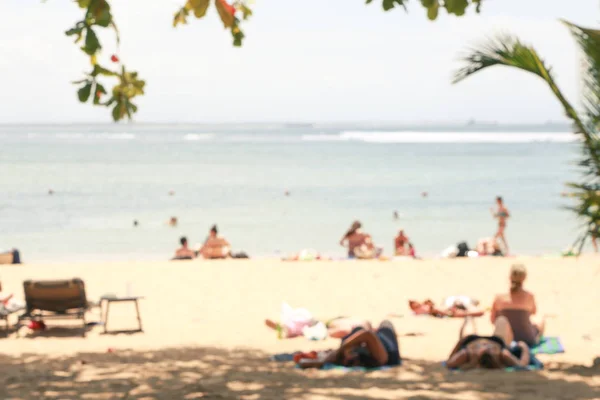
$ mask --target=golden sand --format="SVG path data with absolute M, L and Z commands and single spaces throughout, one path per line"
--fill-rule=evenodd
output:
M 22 282 L 27 279 L 58 279 L 78 277 L 83 278 L 90 301 L 108 293 L 124 295 L 127 290 L 146 297 L 140 302 L 145 333 L 104 335 L 102 327 L 93 327 L 83 339 L 75 329 L 53 328 L 63 323 L 48 321 L 49 329 L 44 332 L 17 338 L 15 332 L 0 340 L 0 398 L 171 399 L 217 398 L 247 399 L 474 399 L 545 398 L 586 399 L 600 398 L 600 367 L 591 368 L 594 358 L 600 355 L 600 322 L 597 307 L 600 303 L 600 258 L 590 257 L 577 259 L 543 259 L 539 258 L 454 260 L 339 262 L 287 262 L 254 260 L 202 261 L 147 263 L 97 263 L 2 266 L 0 274 L 4 290 L 22 298 Z M 523 262 L 528 268 L 527 288 L 536 294 L 539 312 L 555 315 L 548 321 L 546 334 L 561 337 L 567 352 L 563 354 L 539 357 L 548 367 L 542 372 L 473 371 L 465 373 L 447 372 L 439 363 L 445 359 L 458 338 L 459 320 L 410 316 L 407 300 L 430 298 L 439 303 L 448 295 L 466 294 L 481 300 L 483 306 L 490 306 L 494 294 L 508 289 L 508 271 L 512 262 Z M 393 312 L 405 316 L 391 319 L 397 329 L 405 366 L 373 373 L 342 373 L 338 371 L 299 371 L 289 364 L 270 362 L 267 356 L 282 352 L 334 348 L 339 342 L 331 339 L 314 343 L 303 338 L 280 340 L 263 323 L 265 318 L 278 319 L 281 302 L 309 309 L 317 318 L 326 319 L 341 315 L 366 318 L 376 324 Z M 111 305 L 110 329 L 135 328 L 136 320 L 132 304 Z M 476 321 L 479 334 L 490 334 L 492 328 L 487 316 Z M 88 320 L 99 320 L 98 311 L 88 314 Z

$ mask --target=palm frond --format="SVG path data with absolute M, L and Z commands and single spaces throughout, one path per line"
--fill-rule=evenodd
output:
M 463 59 L 465 66 L 455 73 L 453 82 L 457 83 L 478 72 L 490 67 L 499 65 L 513 67 L 534 74 L 545 81 L 564 108 L 566 116 L 574 122 L 574 133 L 581 135 L 586 143 L 589 150 L 596 146 L 594 142 L 595 137 L 594 130 L 590 129 L 589 121 L 582 120 L 576 110 L 567 100 L 555 82 L 551 69 L 545 63 L 533 47 L 523 44 L 518 38 L 504 35 L 489 40 L 478 48 L 471 49 Z M 594 173 L 600 175 L 600 151 L 587 151 L 586 153 L 594 167 Z
M 562 105 L 568 118 L 573 121 L 573 131 L 584 139 L 581 144 L 582 156 L 578 163 L 583 175 L 580 183 L 569 183 L 575 203 L 567 208 L 574 212 L 582 222 L 582 233 L 576 241 L 579 253 L 588 237 L 600 237 L 600 137 L 598 133 L 600 129 L 600 31 L 585 28 L 565 22 L 575 36 L 585 56 L 584 87 L 584 113 L 580 116 L 563 95 L 556 83 L 550 69 L 532 47 L 525 45 L 516 38 L 509 36 L 502 36 L 488 41 L 478 48 L 472 49 L 463 59 L 465 66 L 457 71 L 454 77 L 454 83 L 459 82 L 480 71 L 493 66 L 501 65 L 516 68 L 534 74 L 545 81 Z
M 532 47 L 522 44 L 518 38 L 504 35 L 489 39 L 487 42 L 476 48 L 471 49 L 469 54 L 461 59 L 465 62 L 465 66 L 457 71 L 454 76 L 453 83 L 457 83 L 472 75 L 477 72 L 492 66 L 501 65 L 515 67 L 534 74 L 544 79 L 552 79 L 550 69 L 545 66 L 543 61 Z
M 580 46 L 584 56 L 583 79 L 584 86 L 583 103 L 586 119 L 590 130 L 596 135 L 600 129 L 600 30 L 596 30 L 579 26 L 571 23 L 567 21 L 563 21 L 571 31 Z

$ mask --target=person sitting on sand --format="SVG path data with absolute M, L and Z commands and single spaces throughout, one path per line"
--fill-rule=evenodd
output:
M 398 234 L 395 238 L 394 242 L 395 248 L 395 255 L 398 256 L 402 256 L 409 255 L 408 253 L 408 249 L 406 249 L 407 244 L 409 243 L 409 239 L 405 234 L 403 229 L 401 229 Z
M 537 311 L 536 301 L 534 295 L 523 288 L 523 284 L 527 274 L 525 266 L 521 264 L 516 264 L 511 267 L 510 274 L 510 289 L 508 293 L 498 294 L 494 300 L 491 311 L 491 322 L 494 323 L 498 318 L 502 317 L 507 318 L 510 324 L 511 334 L 519 341 L 523 341 L 531 346 L 539 343 L 540 339 L 544 332 L 545 326 L 545 318 L 535 322 L 531 321 L 531 316 L 535 315 Z
M 218 235 L 218 229 L 216 225 L 213 225 L 210 230 L 209 235 L 201 249 L 199 250 L 199 254 L 206 259 L 222 259 L 227 258 L 231 256 L 230 245 L 228 241 L 222 237 Z
M 188 248 L 188 242 L 186 237 L 181 237 L 180 240 L 181 246 L 180 248 L 176 250 L 174 259 L 172 260 L 190 260 L 196 257 L 196 256 L 195 252 Z
M 514 340 L 508 320 L 504 317 L 499 317 L 495 320 L 493 336 L 482 336 L 475 334 L 464 336 L 467 319 L 464 321 L 460 331 L 459 340 L 446 362 L 446 366 L 451 369 L 459 368 L 464 370 L 477 368 L 494 369 L 498 369 L 517 366 L 524 367 L 528 365 L 530 361 L 530 353 L 528 345 L 521 341 L 516 344 L 520 350 L 521 354 L 519 358 L 515 357 L 509 350 L 507 346 Z
M 370 259 L 377 258 L 381 253 L 381 249 L 376 248 L 373 243 L 370 235 L 362 232 L 362 224 L 358 221 L 354 221 L 350 228 L 340 241 L 341 246 L 348 246 L 348 258 Z
M 413 258 L 415 259 L 419 259 L 416 254 L 416 251 L 412 243 L 410 241 L 408 244 L 408 256 Z
M 320 368 L 327 364 L 334 364 L 349 367 L 358 367 L 375 368 L 385 366 L 396 366 L 402 364 L 399 347 L 395 330 L 392 324 L 388 321 L 383 321 L 376 330 L 369 329 L 362 327 L 357 327 L 347 336 L 343 338 L 339 348 L 324 354 L 319 358 L 315 359 L 311 358 L 299 360 L 298 365 L 302 368 Z

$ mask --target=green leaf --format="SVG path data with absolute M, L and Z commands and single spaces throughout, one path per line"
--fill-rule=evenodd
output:
M 215 0 L 215 4 L 218 11 L 220 17 L 225 27 L 229 28 L 233 26 L 235 21 L 234 13 L 232 11 L 234 10 L 233 6 L 229 5 L 225 0 Z
M 246 20 L 252 16 L 253 14 L 252 10 L 247 6 L 244 4 L 242 4 L 239 6 L 242 13 L 242 16 L 244 20 Z
M 469 4 L 467 0 L 445 0 L 444 5 L 448 13 L 449 14 L 453 14 L 457 16 L 461 16 L 465 14 L 465 11 Z
M 187 17 L 189 13 L 189 11 L 185 8 L 187 7 L 182 7 L 180 10 L 175 13 L 173 21 L 173 27 L 177 27 L 177 25 L 182 24 L 187 24 Z
M 386 11 L 390 10 L 396 6 L 396 3 L 400 6 L 404 7 L 405 11 L 406 9 L 406 5 L 404 4 L 406 0 L 383 0 L 382 6 L 383 6 L 384 11 Z
M 83 103 L 87 102 L 90 96 L 92 87 L 92 82 L 89 82 L 78 90 L 78 95 L 79 101 Z
M 110 25 L 112 18 L 110 11 L 110 6 L 106 0 L 92 0 L 88 9 L 88 13 L 93 17 L 95 24 L 103 27 L 107 27 Z
M 90 75 L 94 77 L 99 76 L 97 75 L 110 76 L 115 76 L 119 75 L 117 73 L 107 69 L 97 64 L 95 64 L 93 69 Z
M 205 16 L 206 13 L 210 3 L 210 0 L 188 0 L 188 4 L 190 4 L 192 11 L 193 9 L 194 14 L 197 18 L 201 18 Z
M 233 41 L 233 45 L 237 47 L 243 46 L 242 45 L 242 43 L 245 36 L 244 34 L 239 27 L 237 19 L 235 24 L 231 29 L 232 35 L 234 40 Z
M 113 107 L 112 114 L 113 120 L 116 122 L 123 118 L 123 114 L 121 112 L 122 108 L 121 105 L 122 103 L 117 101 L 117 104 Z
M 83 28 L 83 26 L 79 26 L 79 24 L 74 27 L 66 31 L 65 34 L 67 36 L 77 35 L 81 35 Z
M 422 5 L 426 8 L 427 8 L 427 15 L 429 19 L 433 21 L 433 20 L 437 19 L 439 10 L 439 1 L 437 0 L 421 0 Z
M 366 0 L 366 4 L 370 4 L 373 0 Z
M 92 0 L 76 0 L 80 8 L 88 8 L 91 1 Z
M 107 92 L 104 87 L 104 86 L 97 82 L 94 93 L 93 104 L 97 105 L 100 104 L 100 100 L 101 96 L 99 96 L 100 93 L 104 95 L 108 93 Z
M 86 30 L 86 35 L 85 44 L 82 49 L 85 53 L 89 55 L 93 55 L 101 49 L 101 46 L 99 42 L 98 38 L 93 29 L 88 27 Z

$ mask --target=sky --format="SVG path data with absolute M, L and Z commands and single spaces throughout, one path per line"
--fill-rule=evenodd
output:
M 255 0 L 253 18 L 243 24 L 246 37 L 243 48 L 235 48 L 212 6 L 206 18 L 176 29 L 172 28 L 172 16 L 185 0 L 112 0 L 113 13 L 121 33 L 120 58 L 147 81 L 146 95 L 138 101 L 137 122 L 213 123 L 218 122 L 346 122 L 453 123 L 473 120 L 506 123 L 544 123 L 548 121 L 565 122 L 562 110 L 543 82 L 532 75 L 499 67 L 479 74 L 459 84 L 451 84 L 452 73 L 460 66 L 459 56 L 471 46 L 500 33 L 514 34 L 535 47 L 553 69 L 559 85 L 573 103 L 577 103 L 580 90 L 581 57 L 567 29 L 557 21 L 561 18 L 592 27 L 600 26 L 600 0 L 485 0 L 480 15 L 471 9 L 468 16 L 459 18 L 442 13 L 436 22 L 428 21 L 418 1 L 412 0 L 407 13 L 399 9 L 383 13 L 379 0 L 368 6 L 361 0 Z M 83 14 L 72 0 L 0 0 L 0 123 L 65 123 L 110 122 L 110 110 L 79 104 L 72 81 L 79 79 L 90 66 L 89 61 L 65 33 Z M 116 50 L 113 36 L 108 32 L 101 37 L 105 48 L 99 59 L 104 65 Z

